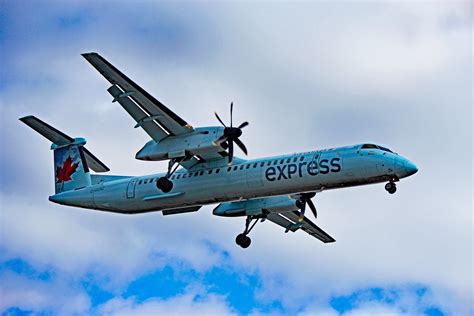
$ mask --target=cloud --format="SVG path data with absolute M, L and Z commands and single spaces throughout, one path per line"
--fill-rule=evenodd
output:
M 12 308 L 17 308 L 24 311 L 30 311 L 36 313 L 42 313 L 47 312 L 61 315 L 82 314 L 89 310 L 90 306 L 90 298 L 83 290 L 73 287 L 62 280 L 56 280 L 53 282 L 44 281 L 36 279 L 31 279 L 19 274 L 8 272 L 2 272 L 0 278 L 2 284 L 0 291 L 2 298 L 0 301 L 0 311 L 5 312 Z
M 169 308 L 168 300 L 150 297 L 145 303 L 121 296 L 135 279 L 166 268 L 204 273 L 224 264 L 244 275 L 257 275 L 262 282 L 254 296 L 275 310 L 305 312 L 316 301 L 315 313 L 333 312 L 328 303 L 332 296 L 348 295 L 361 289 L 417 283 L 430 289 L 433 305 L 452 315 L 472 312 L 472 108 L 472 64 L 470 4 L 357 4 L 347 3 L 269 4 L 192 4 L 185 9 L 171 4 L 109 5 L 78 2 L 66 6 L 56 3 L 29 9 L 23 4 L 10 3 L 5 7 L 8 24 L 0 45 L 5 57 L 0 88 L 1 134 L 1 249 L 5 258 L 21 257 L 40 270 L 52 268 L 72 283 L 54 287 L 80 298 L 76 310 L 87 310 L 87 294 L 74 290 L 75 284 L 88 277 L 101 288 L 115 296 L 107 306 L 109 313 Z M 78 55 L 95 49 L 193 125 L 216 125 L 212 112 L 216 110 L 225 117 L 231 100 L 235 101 L 235 121 L 251 121 L 243 137 L 250 150 L 250 158 L 369 141 L 383 143 L 419 164 L 420 173 L 400 183 L 396 196 L 387 196 L 380 185 L 317 194 L 315 201 L 319 212 L 318 224 L 336 238 L 336 244 L 324 245 L 302 233 L 286 233 L 269 223 L 259 224 L 252 233 L 252 247 L 244 251 L 234 245 L 233 237 L 243 229 L 243 219 L 215 218 L 207 206 L 198 213 L 166 218 L 157 213 L 134 216 L 124 216 L 56 206 L 46 202 L 53 189 L 52 164 L 49 143 L 17 121 L 19 116 L 34 114 L 73 136 L 86 136 L 89 149 L 111 167 L 114 173 L 143 174 L 164 170 L 166 164 L 135 161 L 134 153 L 149 139 L 106 93 L 108 83 Z M 194 291 L 171 299 L 207 312 L 207 302 L 226 314 L 239 308 L 225 305 L 220 292 L 199 308 Z M 49 296 L 36 300 L 33 295 L 19 306 L 37 306 L 38 310 L 61 308 Z M 357 307 L 360 312 L 404 312 L 397 306 L 367 303 Z M 7 278 L 33 282 L 33 288 L 49 288 L 44 282 L 13 274 Z M 216 284 L 223 282 L 215 275 Z
M 189 315 L 193 314 L 206 315 L 231 315 L 235 314 L 232 310 L 220 296 L 214 295 L 205 295 L 204 297 L 198 293 L 191 292 L 183 295 L 177 296 L 167 300 L 152 299 L 142 302 L 136 302 L 133 298 L 125 299 L 115 298 L 109 301 L 104 305 L 99 308 L 99 315 L 160 315 L 164 314 L 169 315 Z

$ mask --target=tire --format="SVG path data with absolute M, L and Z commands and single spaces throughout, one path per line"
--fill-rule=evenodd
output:
M 250 237 L 246 236 L 244 236 L 245 238 L 243 241 L 243 242 L 240 246 L 245 249 L 246 248 L 248 248 L 250 246 L 251 242 L 251 241 Z
M 171 191 L 173 187 L 173 183 L 168 179 L 166 177 L 163 177 L 159 178 L 156 185 L 158 189 L 160 189 L 162 192 L 167 193 Z
M 246 237 L 242 232 L 241 234 L 237 235 L 235 241 L 237 245 L 242 246 L 242 244 L 243 244 Z

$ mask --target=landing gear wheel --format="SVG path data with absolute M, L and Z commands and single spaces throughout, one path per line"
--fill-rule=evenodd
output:
M 240 246 L 243 248 L 248 248 L 250 246 L 251 242 L 251 238 L 247 236 L 246 235 L 244 241 Z
M 394 182 L 390 182 L 385 185 L 385 190 L 390 194 L 394 194 L 396 191 L 397 190 L 396 185 Z
M 242 233 L 238 235 L 237 236 L 235 240 L 236 244 L 240 246 L 243 242 L 246 236 L 246 235 Z
M 237 234 L 236 241 L 237 245 L 241 246 L 243 248 L 248 248 L 250 246 L 251 242 L 251 241 L 250 237 L 246 236 L 246 235 L 242 233 L 238 235 Z
M 173 182 L 169 180 L 169 179 L 165 177 L 162 177 L 157 180 L 157 185 L 156 183 L 157 188 L 161 190 L 162 192 L 167 193 L 171 191 L 173 187 Z

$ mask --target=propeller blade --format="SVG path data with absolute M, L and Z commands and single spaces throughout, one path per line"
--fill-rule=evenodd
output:
M 230 127 L 234 126 L 233 125 L 232 123 L 233 121 L 233 102 L 231 102 L 230 109 Z
M 249 123 L 245 121 L 246 122 L 244 122 L 241 124 L 240 125 L 238 128 L 241 129 L 249 125 Z
M 222 136 L 218 138 L 218 139 L 213 142 L 214 144 L 219 145 L 220 145 L 226 141 L 227 141 L 228 137 L 226 135 L 222 135 Z
M 232 164 L 233 158 L 233 141 L 230 141 L 228 142 L 229 146 L 229 156 L 228 163 L 229 165 Z
M 215 114 L 216 117 L 223 126 L 226 127 L 226 126 L 218 115 L 216 111 Z
M 298 220 L 300 221 L 298 222 L 302 222 L 304 220 L 304 216 L 306 207 L 306 201 L 303 199 L 299 201 L 301 201 L 300 215 Z
M 315 218 L 317 218 L 317 211 L 315 207 L 315 206 L 310 198 L 308 198 L 307 200 L 306 198 L 306 203 L 307 201 L 308 205 L 312 212 Z
M 243 143 L 239 138 L 236 138 L 234 141 L 239 148 L 246 154 L 244 155 L 248 155 L 248 153 L 246 147 Z

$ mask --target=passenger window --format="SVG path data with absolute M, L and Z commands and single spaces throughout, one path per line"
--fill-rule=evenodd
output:
M 182 174 L 178 174 L 176 178 L 179 179 L 180 179 L 181 175 Z
M 246 167 L 246 169 L 249 169 L 250 168 L 250 164 L 247 164 Z
M 199 174 L 201 177 L 204 173 L 204 171 L 201 171 Z
M 265 164 L 265 162 L 261 162 L 260 165 L 260 167 L 263 167 Z
M 148 182 L 148 180 L 146 179 L 142 182 L 145 184 L 149 183 Z
M 142 180 L 141 179 L 138 183 L 140 186 L 142 184 Z
M 240 168 L 240 170 L 243 170 L 244 166 L 245 165 L 241 165 Z
M 293 160 L 293 162 L 297 162 L 297 157 L 294 157 Z
M 229 167 L 228 166 L 227 171 L 230 171 L 232 168 L 233 167 Z
M 281 161 L 280 159 L 280 164 L 283 164 L 284 163 L 284 159 L 282 159 Z
M 208 174 L 212 174 L 212 170 L 213 171 L 211 168 L 208 172 Z
M 289 163 L 291 162 L 291 158 L 288 158 L 286 162 Z
M 301 156 L 300 159 L 300 161 L 303 161 L 304 160 L 304 156 Z
M 271 161 L 268 161 L 267 166 L 270 166 L 271 165 Z
M 218 170 L 217 168 L 215 172 L 216 174 L 220 172 L 220 171 L 219 167 Z
M 238 168 L 238 166 L 235 166 L 233 169 L 235 172 Z
M 198 176 L 199 172 L 195 172 L 194 176 Z
M 274 165 L 276 165 L 278 162 L 276 159 L 273 164 Z
M 253 168 L 256 168 L 258 164 L 259 163 L 254 163 Z

